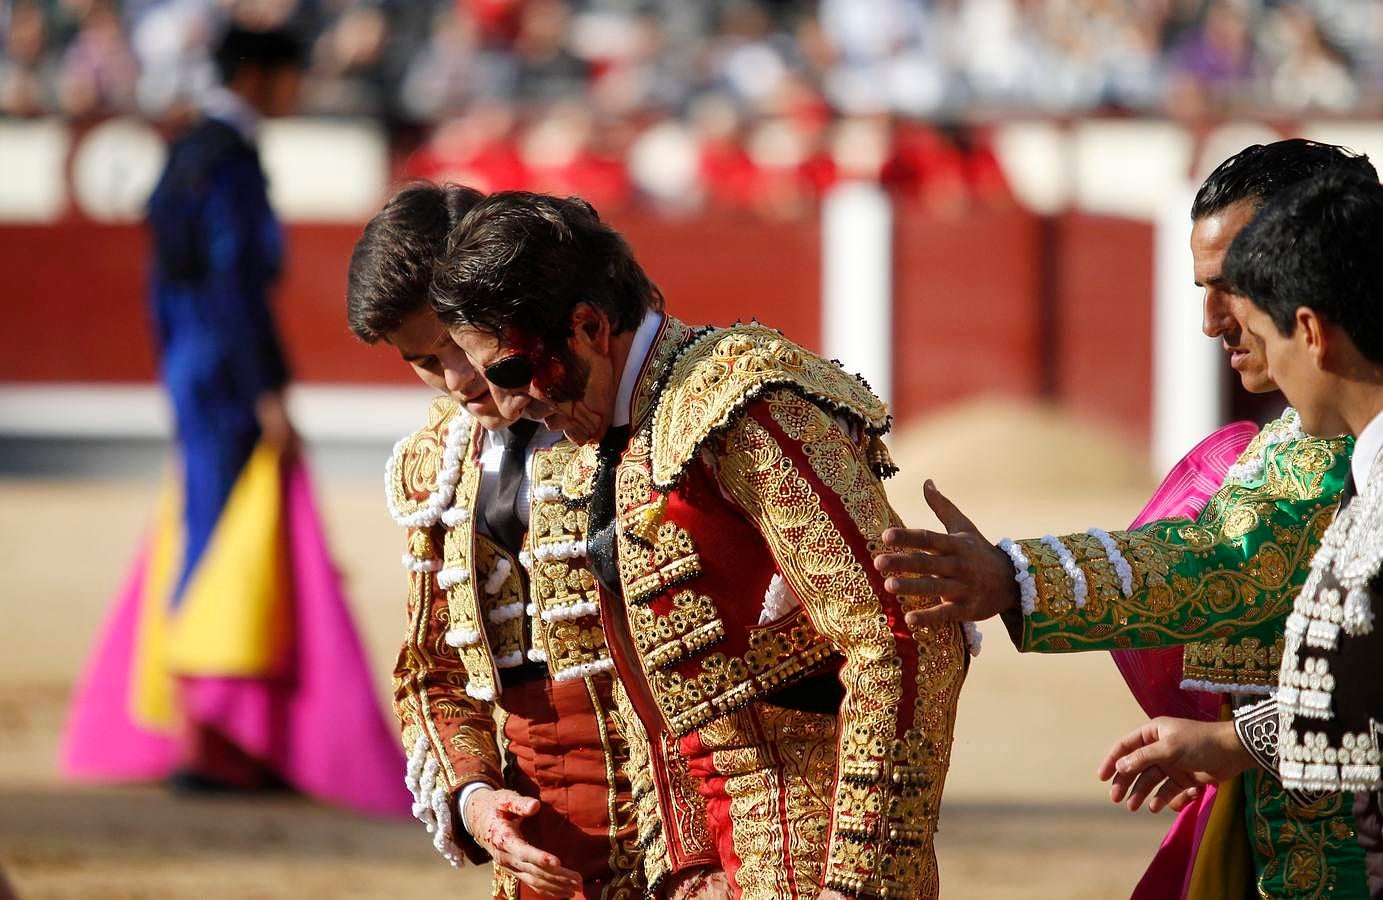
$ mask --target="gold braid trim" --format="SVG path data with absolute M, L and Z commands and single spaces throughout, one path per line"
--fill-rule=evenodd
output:
M 447 592 L 450 621 L 453 632 L 467 631 L 479 636 L 478 640 L 460 645 L 456 650 L 468 673 L 467 691 L 471 696 L 492 701 L 498 697 L 500 684 L 489 642 L 489 622 L 482 605 L 483 579 L 487 576 L 477 568 L 477 536 L 474 525 L 476 505 L 482 473 L 477 456 L 480 426 L 476 424 L 468 437 L 460 462 L 461 470 L 453 506 L 471 512 L 466 520 L 446 530 L 443 554 L 443 569 L 467 572 L 467 577 L 451 586 Z
M 664 819 L 660 816 L 656 785 L 652 769 L 652 760 L 648 737 L 630 702 L 622 683 L 616 679 L 613 685 L 614 710 L 613 715 L 617 728 L 627 745 L 628 759 L 625 767 L 629 780 L 636 824 L 636 844 L 642 852 L 642 866 L 651 895 L 672 870 Z
M 611 682 L 607 675 L 584 679 L 596 719 L 605 761 L 610 850 L 609 865 L 612 878 L 602 891 L 601 900 L 641 900 L 645 894 L 641 858 L 636 841 L 636 817 L 633 801 L 626 796 L 622 797 L 620 776 L 629 769 L 630 757 L 628 745 L 622 740 L 612 704 L 606 704 L 600 687 Z
M 890 627 L 883 603 L 898 602 L 874 589 L 862 559 L 857 558 L 840 527 L 850 527 L 862 534 L 871 549 L 878 546 L 882 529 L 896 520 L 860 448 L 845 435 L 825 411 L 790 391 L 779 391 L 767 398 L 768 411 L 808 459 L 813 475 L 835 494 L 850 516 L 850 523 L 835 522 L 810 480 L 768 430 L 752 417 L 742 418 L 726 436 L 717 460 L 724 486 L 758 525 L 780 568 L 818 630 L 846 655 L 840 676 L 845 692 L 840 711 L 838 773 L 834 794 L 832 831 L 825 866 L 825 887 L 858 897 L 932 898 L 939 890 L 933 843 L 941 792 L 948 765 L 956 701 L 963 676 L 960 628 L 914 632 L 915 641 L 899 643 Z M 915 680 L 915 702 L 910 709 L 903 705 L 904 677 Z
M 446 397 L 437 397 L 430 403 L 426 425 L 397 444 L 390 467 L 388 488 L 394 509 L 401 515 L 411 515 L 421 510 L 436 484 L 441 465 L 446 434 L 451 421 L 460 409 L 456 402 Z
M 780 333 L 756 323 L 709 332 L 693 341 L 673 364 L 652 416 L 653 480 L 660 489 L 670 488 L 710 436 L 729 427 L 751 401 L 772 388 L 787 388 L 836 412 L 860 420 L 871 438 L 889 430 L 889 409 L 858 376 L 848 374 L 836 363 L 824 359 L 783 337 Z M 867 438 L 872 456 L 881 463 L 888 458 L 882 446 Z

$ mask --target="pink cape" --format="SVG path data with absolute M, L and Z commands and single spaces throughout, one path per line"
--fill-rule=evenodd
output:
M 183 714 L 216 730 L 268 766 L 295 789 L 326 802 L 370 814 L 407 816 L 412 798 L 403 783 L 404 762 L 398 737 L 380 708 L 363 651 L 326 546 L 303 463 L 291 462 L 284 467 L 284 504 L 289 548 L 294 639 L 285 676 L 273 678 L 184 678 L 179 683 Z M 76 690 L 61 752 L 61 769 L 73 779 L 96 782 L 148 781 L 169 777 L 180 762 L 177 736 L 146 730 L 131 717 L 129 702 L 142 596 L 151 558 L 147 542 L 122 588 L 87 669 Z
M 1171 518 L 1195 518 L 1222 485 L 1227 472 L 1260 429 L 1251 422 L 1237 422 L 1224 427 L 1207 437 L 1173 468 L 1131 526 L 1135 528 L 1152 521 Z M 1111 655 L 1145 713 L 1150 717 L 1169 716 L 1213 721 L 1219 718 L 1221 698 L 1215 694 L 1182 690 L 1180 684 L 1182 677 L 1182 650 L 1180 646 L 1154 649 L 1114 651 Z M 1206 788 L 1199 799 L 1182 810 L 1170 828 L 1152 862 L 1132 894 L 1132 900 L 1167 900 L 1185 895 L 1217 791 L 1213 786 Z

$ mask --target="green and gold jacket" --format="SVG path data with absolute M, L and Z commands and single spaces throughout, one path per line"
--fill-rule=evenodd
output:
M 1304 435 L 1291 409 L 1255 436 L 1197 519 L 1158 520 L 1129 531 L 1099 531 L 1002 543 L 1015 564 L 1023 602 L 1023 617 L 1005 617 L 1019 650 L 1039 652 L 1134 649 L 1184 645 L 1182 688 L 1228 694 L 1268 694 L 1276 687 L 1287 617 L 1309 572 L 1309 564 L 1333 515 L 1350 468 L 1353 438 L 1319 439 Z M 1335 795 L 1309 805 L 1296 804 L 1273 778 L 1252 771 L 1245 776 L 1245 824 L 1260 897 L 1367 897 L 1362 854 L 1354 837 L 1350 798 Z
M 1300 432 L 1295 412 L 1290 410 L 1257 434 L 1197 519 L 1158 520 L 1128 532 L 1098 530 L 1005 543 L 1011 557 L 1027 565 L 1017 573 L 1025 605 L 1020 634 L 1015 635 L 1020 650 L 1042 652 L 1129 649 L 1184 645 L 1183 687 L 1220 692 L 1266 694 L 1276 685 L 1286 617 L 1309 570 L 1309 563 L 1334 512 L 1349 469 L 1353 439 L 1311 439 Z

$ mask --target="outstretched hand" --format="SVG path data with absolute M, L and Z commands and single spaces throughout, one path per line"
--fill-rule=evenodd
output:
M 971 520 L 966 516 L 928 480 L 924 485 L 924 498 L 946 530 L 946 534 L 920 529 L 892 528 L 884 532 L 881 539 L 892 549 L 874 557 L 875 568 L 887 577 L 884 588 L 893 594 L 936 598 L 941 602 L 926 609 L 908 612 L 905 619 L 910 627 L 931 626 L 964 621 L 979 621 L 1018 606 L 1019 593 L 1011 562 L 1006 554 L 988 542 Z
M 1134 812 L 1146 801 L 1150 811 L 1155 813 L 1167 808 L 1178 812 L 1200 795 L 1203 786 L 1231 779 L 1254 765 L 1254 760 L 1241 743 L 1232 722 L 1206 722 L 1159 716 L 1123 737 L 1115 744 L 1101 764 L 1097 774 L 1102 781 L 1111 781 L 1110 801 L 1124 804 Z
M 562 866 L 557 857 L 532 845 L 523 837 L 521 827 L 522 820 L 535 814 L 540 805 L 538 800 L 507 790 L 478 789 L 467 798 L 466 807 L 461 813 L 471 835 L 490 854 L 496 864 L 514 873 L 518 879 L 539 893 L 556 898 L 570 897 L 582 887 L 582 879 L 578 873 Z

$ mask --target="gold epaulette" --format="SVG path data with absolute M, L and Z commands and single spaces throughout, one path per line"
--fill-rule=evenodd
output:
M 837 414 L 859 420 L 871 439 L 889 430 L 889 410 L 860 377 L 786 339 L 780 332 L 755 323 L 710 331 L 690 344 L 673 364 L 653 415 L 652 463 L 654 482 L 661 490 L 671 487 L 708 438 L 730 426 L 750 402 L 771 389 L 790 389 Z
M 460 407 L 453 399 L 438 396 L 430 403 L 426 425 L 395 444 L 388 468 L 388 485 L 390 510 L 396 519 L 419 515 L 425 507 L 437 504 L 432 498 L 442 473 L 449 436 L 453 426 L 464 428 L 467 432 L 475 426 L 472 417 L 464 416 L 458 421 Z M 469 433 L 452 436 L 452 442 L 459 447 L 464 445 Z

